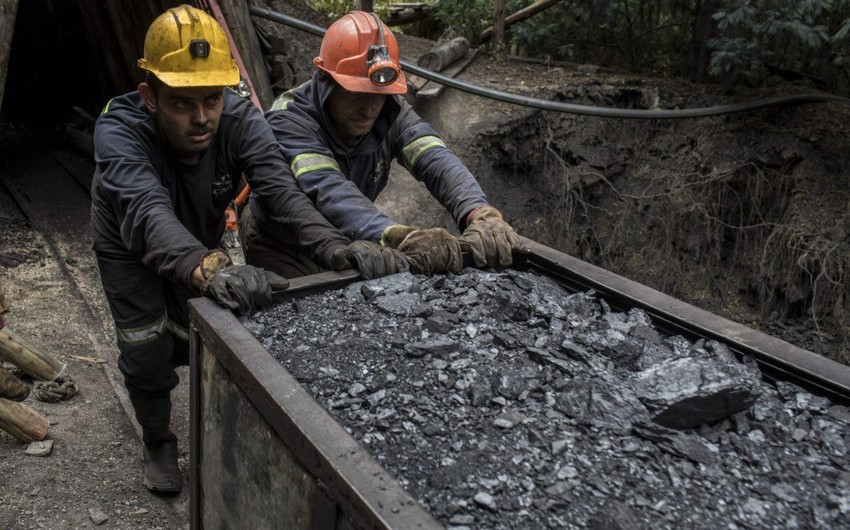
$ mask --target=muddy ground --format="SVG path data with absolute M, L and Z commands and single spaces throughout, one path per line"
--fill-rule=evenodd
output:
M 850 107 L 836 103 L 769 109 L 737 115 L 676 121 L 602 119 L 528 109 L 447 89 L 435 99 L 415 101 L 416 106 L 471 168 L 492 201 L 520 233 L 697 305 L 838 360 L 847 361 L 850 175 L 847 144 Z M 49 418 L 53 452 L 47 457 L 26 456 L 26 446 L 0 431 L 0 528 L 90 528 L 105 515 L 107 528 L 178 528 L 188 525 L 188 493 L 167 499 L 149 494 L 141 484 L 141 450 L 116 367 L 112 328 L 89 247 L 87 189 L 92 165 L 56 129 L 27 131 L 22 124 L 4 123 L 0 157 L 0 284 L 12 305 L 6 325 L 67 363 L 66 375 L 78 382 L 79 395 L 55 405 L 29 398 L 25 403 Z M 716 88 L 565 65 L 549 65 L 502 59 L 481 54 L 462 74 L 463 79 L 499 90 L 588 105 L 676 108 L 702 106 L 812 90 L 806 85 L 725 93 Z M 420 185 L 395 166 L 390 187 L 379 200 L 381 207 L 404 223 L 450 226 L 451 221 Z M 292 84 L 303 81 L 319 41 L 299 35 L 286 56 L 294 66 Z M 185 380 L 178 389 L 175 415 L 184 472 L 188 465 L 187 392 Z M 405 37 L 400 43 L 404 57 L 413 62 L 432 43 Z

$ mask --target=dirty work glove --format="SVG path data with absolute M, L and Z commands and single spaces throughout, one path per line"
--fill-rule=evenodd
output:
M 316 257 L 319 264 L 323 269 L 336 271 L 353 268 L 353 264 L 349 260 L 347 255 L 350 244 L 337 243 L 319 251 Z
M 467 227 L 460 238 L 461 248 L 472 255 L 474 265 L 479 268 L 500 266 L 508 266 L 512 264 L 512 250 L 519 242 L 518 236 L 509 224 L 503 220 L 502 213 L 492 206 L 483 206 L 472 211 L 467 218 Z
M 204 279 L 201 289 L 202 294 L 213 299 L 222 306 L 235 312 L 246 314 L 265 306 L 272 301 L 273 291 L 281 291 L 289 287 L 289 281 L 274 273 L 249 265 L 232 265 L 232 259 L 222 250 L 213 250 L 205 255 L 201 261 L 201 272 Z
M 363 279 L 372 279 L 410 270 L 410 266 L 407 259 L 403 253 L 393 248 L 383 247 L 376 242 L 361 240 L 352 242 L 346 249 L 346 254 L 348 259 L 360 273 Z
M 392 225 L 385 229 L 381 239 L 382 246 L 396 249 L 404 253 L 410 265 L 411 272 L 428 275 L 447 272 L 458 273 L 462 268 L 461 248 L 458 239 L 442 228 L 420 229 L 413 227 L 401 225 Z

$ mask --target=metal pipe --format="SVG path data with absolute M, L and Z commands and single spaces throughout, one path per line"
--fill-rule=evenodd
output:
M 533 108 L 596 117 L 630 119 L 680 119 L 706 117 L 750 111 L 768 107 L 835 102 L 850 103 L 850 99 L 832 94 L 818 94 L 814 93 L 782 96 L 747 102 L 688 109 L 663 109 L 649 110 L 597 107 L 559 102 L 528 97 L 479 86 L 442 75 L 405 61 L 400 61 L 402 68 L 406 71 L 427 79 L 476 95 Z M 287 25 L 320 37 L 324 35 L 325 29 L 310 23 L 276 12 L 264 7 L 249 6 L 249 10 L 252 15 Z

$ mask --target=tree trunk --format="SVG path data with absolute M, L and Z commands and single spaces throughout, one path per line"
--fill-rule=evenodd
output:
M 708 68 L 710 63 L 711 51 L 706 42 L 715 36 L 715 27 L 713 17 L 718 9 L 719 0 L 701 0 L 697 3 L 688 60 L 688 76 L 692 81 L 706 84 L 709 80 Z
M 18 0 L 0 0 L 0 108 L 2 108 L 2 103 L 7 72 L 15 24 Z M 1 313 L 3 308 L 0 308 Z
M 42 352 L 19 337 L 7 327 L 0 331 L 0 359 L 6 360 L 36 379 L 46 381 L 53 381 L 59 377 L 65 368 L 65 364 Z
M 354 5 L 354 9 L 360 11 L 373 12 L 373 0 L 355 0 Z
M 504 51 L 505 29 L 505 10 L 506 0 L 495 0 L 494 5 L 494 16 L 492 37 L 491 44 L 491 48 L 495 51 L 500 50 Z
M 27 442 L 41 441 L 46 437 L 49 425 L 49 421 L 33 409 L 26 405 L 9 400 L 4 398 L 0 398 L 0 429 L 4 430 L 20 441 Z

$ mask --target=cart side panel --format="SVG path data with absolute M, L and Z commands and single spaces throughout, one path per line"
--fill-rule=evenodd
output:
M 336 528 L 337 516 L 344 517 L 321 491 L 316 481 L 296 460 L 292 453 L 256 409 L 207 347 L 203 346 L 201 374 L 201 434 L 200 461 L 213 464 L 202 466 L 200 482 L 203 528 Z

